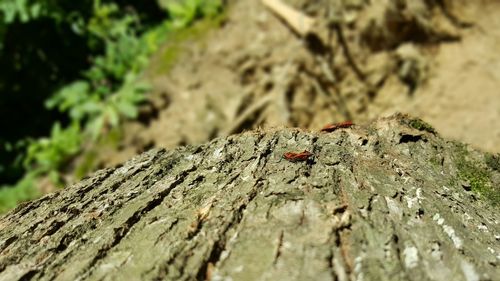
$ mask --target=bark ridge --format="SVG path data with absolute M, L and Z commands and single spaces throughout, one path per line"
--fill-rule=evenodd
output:
M 443 140 L 425 122 L 402 115 L 395 115 L 365 125 L 339 129 L 329 133 L 313 132 L 296 129 L 277 129 L 273 131 L 255 131 L 218 139 L 200 146 L 188 146 L 169 151 L 158 149 L 144 153 L 117 167 L 105 169 L 64 190 L 25 204 L 0 218 L 0 280 L 353 280 L 500 280 L 500 230 L 498 218 L 499 156 L 480 153 L 459 143 Z M 305 151 L 314 154 L 305 161 L 290 162 L 283 158 L 284 153 Z

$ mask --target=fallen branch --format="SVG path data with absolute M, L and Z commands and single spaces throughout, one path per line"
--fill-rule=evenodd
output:
M 279 0 L 261 0 L 264 5 L 277 15 L 283 20 L 298 34 L 303 37 L 305 37 L 310 34 L 314 32 L 313 28 L 315 24 L 315 20 L 312 18 L 300 12 L 285 4 Z

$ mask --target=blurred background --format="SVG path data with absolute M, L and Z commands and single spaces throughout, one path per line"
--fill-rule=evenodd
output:
M 409 113 L 430 123 L 443 137 L 464 142 L 478 149 L 492 153 L 500 153 L 500 1 L 494 0 L 232 0 L 159 0 L 155 1 L 123 0 L 1 0 L 0 9 L 0 214 L 20 203 L 73 183 L 97 169 L 117 165 L 139 153 L 155 147 L 173 148 L 184 145 L 204 143 L 214 138 L 257 128 L 282 127 L 298 127 L 316 130 L 329 123 L 350 120 L 361 123 L 397 112 Z

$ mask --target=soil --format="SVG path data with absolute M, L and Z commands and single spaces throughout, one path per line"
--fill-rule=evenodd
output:
M 182 145 L 203 143 L 213 138 L 256 128 L 285 127 L 298 127 L 316 130 L 329 123 L 350 120 L 360 123 L 396 112 L 404 112 L 421 118 L 431 124 L 442 136 L 468 143 L 485 151 L 500 153 L 500 1 L 437 1 L 410 0 L 402 1 L 320 1 L 292 0 L 285 2 L 299 11 L 315 19 L 318 37 L 302 37 L 291 30 L 286 22 L 270 11 L 259 1 L 251 0 L 232 1 L 223 21 L 202 36 L 174 43 L 166 43 L 153 58 L 145 77 L 153 85 L 148 104 L 144 105 L 140 120 L 125 124 L 123 137 L 116 151 L 101 148 L 96 160 L 99 166 L 108 166 L 120 163 L 143 151 L 153 147 L 173 148 Z M 205 30 L 201 22 L 194 29 Z M 175 52 L 175 63 L 170 62 Z

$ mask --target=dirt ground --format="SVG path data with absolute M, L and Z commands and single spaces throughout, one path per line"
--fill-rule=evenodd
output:
M 440 0 L 432 1 L 415 0 L 397 1 L 384 0 L 364 1 L 316 1 L 296 0 L 284 1 L 292 7 L 316 20 L 317 37 L 303 37 L 292 31 L 287 23 L 256 0 L 232 1 L 227 15 L 220 27 L 212 30 L 201 39 L 189 40 L 174 47 L 181 49 L 173 65 L 167 68 L 164 61 L 174 46 L 168 42 L 153 58 L 146 75 L 153 87 L 149 103 L 143 107 L 140 120 L 126 124 L 119 151 L 106 150 L 99 153 L 100 166 L 114 165 L 152 147 L 172 148 L 181 145 L 203 143 L 215 137 L 237 133 L 257 127 L 299 127 L 316 130 L 328 123 L 349 120 L 360 123 L 396 112 L 404 112 L 421 118 L 434 126 L 441 135 L 468 143 L 485 151 L 500 152 L 500 17 L 500 2 L 495 0 L 471 1 Z

